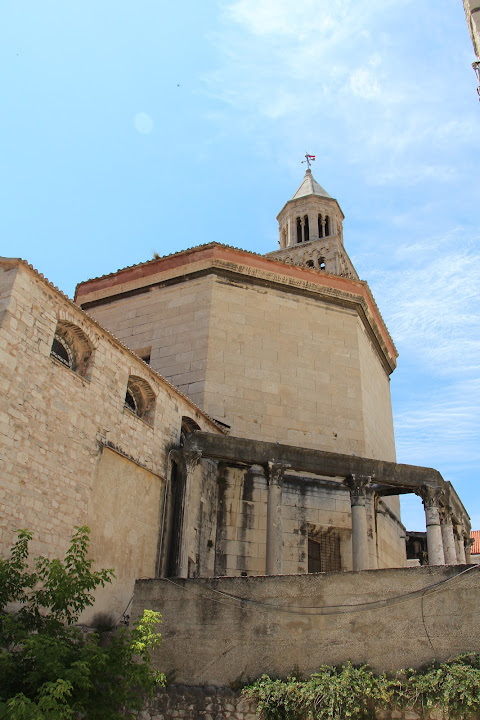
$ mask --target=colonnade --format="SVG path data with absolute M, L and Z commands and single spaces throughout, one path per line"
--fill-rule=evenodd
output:
M 425 508 L 428 560 L 429 565 L 462 564 L 469 562 L 469 549 L 470 545 L 464 525 L 454 517 L 452 509 L 446 504 L 442 504 L 444 492 L 442 487 L 425 485 L 416 491 L 422 499 Z M 350 475 L 345 481 L 350 490 L 352 521 L 352 544 L 353 570 L 369 569 L 368 539 L 366 506 L 367 495 L 371 486 L 371 476 L 362 476 Z
M 399 488 L 399 492 L 414 492 L 421 497 L 425 508 L 428 561 L 430 565 L 459 564 L 468 564 L 470 543 L 466 528 L 449 505 L 443 487 L 424 483 L 422 486 Z M 267 482 L 266 565 L 266 575 L 277 575 L 282 573 L 282 553 L 283 543 L 282 520 L 282 502 L 284 474 L 292 465 L 273 461 L 266 464 L 254 466 L 256 474 L 265 474 Z M 371 502 L 374 494 L 378 490 L 378 486 L 372 486 L 372 475 L 351 474 L 345 478 L 344 483 L 350 492 L 352 530 L 352 548 L 353 570 L 369 569 L 369 541 L 367 511 L 367 503 Z M 181 518 L 179 518 L 179 546 L 177 567 L 179 577 L 188 577 L 188 563 L 192 505 L 190 501 L 195 469 L 202 457 L 202 453 L 198 451 L 183 451 L 183 476 L 184 480 Z

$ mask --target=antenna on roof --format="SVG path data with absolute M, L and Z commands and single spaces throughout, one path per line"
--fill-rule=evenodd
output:
M 306 153 L 305 156 L 306 159 L 303 161 L 301 161 L 302 164 L 307 163 L 308 169 L 310 169 L 311 163 L 311 161 L 315 161 L 316 159 L 315 155 L 313 155 Z

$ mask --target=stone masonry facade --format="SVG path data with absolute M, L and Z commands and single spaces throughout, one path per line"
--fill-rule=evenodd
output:
M 168 452 L 179 443 L 183 417 L 192 418 L 200 428 L 220 434 L 218 427 L 191 402 L 27 265 L 18 261 L 0 261 L 0 427 L 2 472 L 0 478 L 0 546 L 8 549 L 19 527 L 34 531 L 31 553 L 63 557 L 74 526 L 90 525 L 92 533 L 92 552 L 99 566 L 116 568 L 115 585 L 98 592 L 104 601 L 97 603 L 97 610 L 114 612 L 117 620 L 131 597 L 135 578 L 154 577 L 157 573 L 159 535 L 161 526 Z M 84 374 L 68 368 L 51 355 L 52 342 L 59 324 L 82 333 L 92 348 Z M 124 403 L 130 377 L 140 378 L 153 392 L 154 408 L 148 421 L 135 415 Z

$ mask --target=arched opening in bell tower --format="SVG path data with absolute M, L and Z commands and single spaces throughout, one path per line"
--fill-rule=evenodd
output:
M 304 242 L 308 242 L 310 238 L 309 237 L 309 222 L 308 215 L 304 215 Z
M 301 243 L 302 241 L 302 231 L 301 218 L 299 217 L 298 216 L 296 220 L 297 232 L 297 243 Z

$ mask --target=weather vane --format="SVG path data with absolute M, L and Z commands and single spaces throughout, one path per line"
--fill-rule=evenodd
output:
M 306 159 L 303 161 L 301 161 L 302 164 L 307 163 L 308 167 L 309 169 L 311 165 L 311 161 L 315 161 L 316 158 L 315 155 L 313 155 L 306 153 L 305 156 Z

